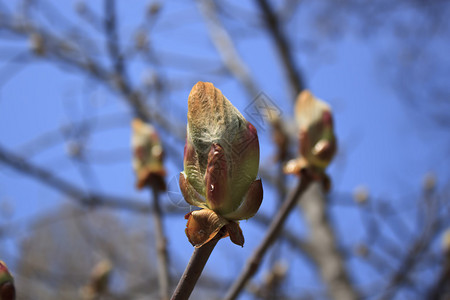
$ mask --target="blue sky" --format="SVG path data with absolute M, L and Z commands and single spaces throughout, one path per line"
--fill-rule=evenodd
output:
M 318 37 L 319 51 L 305 54 L 300 51 L 295 55 L 308 86 L 318 97 L 330 103 L 335 115 L 336 131 L 339 141 L 339 154 L 329 171 L 334 183 L 333 193 L 350 196 L 356 186 L 364 185 L 369 189 L 371 197 L 390 199 L 401 207 L 407 198 L 417 199 L 424 175 L 429 172 L 435 173 L 439 184 L 449 181 L 448 128 L 429 127 L 425 117 L 412 113 L 395 89 L 379 58 L 392 46 L 392 39 L 385 39 L 380 35 L 367 40 L 350 33 L 339 39 L 322 42 Z M 0 145 L 82 186 L 111 194 L 132 195 L 146 201 L 148 194 L 134 191 L 134 179 L 128 154 L 130 134 L 129 122 L 131 118 L 129 108 L 110 90 L 73 70 L 61 69 L 40 58 L 11 65 L 8 60 L 20 53 L 27 53 L 28 41 L 16 39 L 10 43 L 0 39 L 0 52 L 2 59 L 0 66 Z M 200 16 L 194 5 L 168 3 L 163 9 L 161 19 L 153 29 L 155 34 L 151 41 L 156 52 L 173 53 L 218 61 L 218 57 L 207 35 Z M 280 106 L 283 117 L 293 118 L 292 104 L 276 52 L 266 35 L 252 33 L 241 34 L 236 45 L 239 53 L 246 62 L 261 90 Z M 14 210 L 12 218 L 0 222 L 22 222 L 40 213 L 53 209 L 65 201 L 61 195 L 34 180 L 0 165 L 0 204 L 8 202 Z M 177 90 L 167 95 L 160 108 L 177 123 L 182 124 L 186 121 L 187 99 L 191 86 L 197 81 L 211 81 L 243 112 L 250 101 L 236 80 L 218 80 L 197 70 L 194 63 L 187 72 L 169 67 L 165 72 L 166 77 L 172 79 Z M 30 157 L 21 147 L 43 133 L 55 130 L 71 122 L 78 122 L 87 117 L 98 117 L 99 121 L 88 139 L 87 148 L 96 162 L 88 169 L 67 158 L 68 140 L 61 135 L 60 142 Z M 142 20 L 143 2 L 132 6 L 119 1 L 120 36 L 124 45 L 129 45 L 138 23 Z M 227 241 L 222 241 L 209 262 L 217 261 L 219 256 L 239 253 L 235 266 L 240 266 L 244 259 L 257 244 L 258 240 L 251 237 L 262 234 L 249 221 L 243 224 L 244 233 L 248 239 L 244 249 L 239 249 Z M 185 264 L 192 250 L 184 235 L 184 220 L 170 217 L 166 223 L 173 238 L 170 242 L 171 250 Z M 260 130 L 262 163 L 269 163 L 274 155 L 269 131 Z M 133 82 L 139 82 L 151 68 L 140 61 L 130 65 L 129 74 Z M 340 221 L 341 231 L 350 230 L 356 222 L 354 214 L 345 209 L 337 209 L 335 217 L 348 216 Z M 276 208 L 274 192 L 267 188 L 261 210 L 267 213 Z M 72 12 L 72 3 L 62 3 L 56 5 L 71 22 L 81 22 Z M 169 181 L 183 168 L 175 162 L 168 161 Z M 80 171 L 90 173 L 93 178 L 89 184 L 83 181 Z M 290 219 L 290 224 L 302 230 L 302 222 L 295 217 Z M 84 26 L 95 37 L 94 42 L 104 42 L 92 28 Z M 305 277 L 303 288 L 314 282 L 313 275 Z M 169 139 L 167 143 L 172 143 L 182 151 L 183 144 Z M 162 63 L 176 64 L 176 60 L 164 61 L 165 56 L 161 55 Z M 316 33 L 311 28 L 305 27 L 305 35 Z M 189 74 L 186 80 L 178 81 L 183 74 Z M 120 116 L 108 123 L 111 115 Z M 302 20 L 295 20 L 294 24 L 303 25 Z M 239 30 L 240 25 L 229 22 Z M 214 269 L 209 264 L 206 271 Z

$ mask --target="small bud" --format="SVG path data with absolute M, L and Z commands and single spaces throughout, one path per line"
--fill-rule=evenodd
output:
M 135 119 L 132 124 L 133 130 L 132 140 L 133 156 L 133 166 L 137 179 L 136 188 L 141 189 L 146 185 L 150 185 L 154 186 L 160 190 L 166 190 L 166 185 L 164 179 L 166 172 L 163 163 L 164 154 L 161 142 L 157 133 L 153 126 L 146 124 L 139 119 Z
M 354 201 L 358 204 L 366 204 L 369 198 L 369 190 L 364 186 L 360 186 L 356 188 L 355 189 L 353 195 Z
M 16 291 L 15 293 L 14 279 L 9 270 L 7 266 L 4 262 L 0 260 L 0 300 L 14 300 Z
M 104 295 L 108 291 L 109 285 L 110 276 L 112 271 L 112 265 L 110 261 L 106 259 L 103 259 L 94 266 L 91 273 L 90 279 L 88 284 L 83 288 L 82 293 L 84 299 L 89 300 L 98 299 L 99 296 Z
M 450 229 L 447 229 L 444 233 L 442 239 L 442 247 L 443 251 L 446 255 L 450 255 Z
M 80 141 L 71 140 L 73 141 L 68 141 L 66 144 L 66 151 L 68 155 L 68 156 L 76 158 L 78 157 L 78 158 L 82 156 L 84 148 Z
M 86 4 L 84 1 L 77 1 L 75 4 L 75 10 L 78 14 L 82 15 L 86 13 L 87 9 Z
M 355 254 L 363 258 L 367 258 L 369 254 L 369 250 L 367 246 L 364 244 L 358 244 L 355 249 Z
M 423 181 L 423 188 L 425 192 L 430 193 L 435 189 L 436 183 L 436 179 L 435 174 L 431 173 L 427 173 L 424 178 Z
M 158 2 L 154 2 L 150 4 L 147 9 L 147 16 L 148 18 L 152 17 L 158 13 L 160 12 L 161 8 L 161 4 Z
M 33 32 L 30 36 L 30 47 L 33 52 L 37 55 L 41 56 L 45 54 L 45 42 L 44 38 L 41 34 L 37 32 Z
M 135 35 L 135 45 L 136 49 L 141 50 L 147 50 L 148 48 L 148 42 L 149 44 L 148 36 L 146 32 L 142 30 L 138 30 Z
M 242 233 L 236 221 L 252 217 L 257 211 L 262 202 L 263 192 L 261 180 L 256 180 L 259 166 L 259 144 L 256 130 L 252 124 L 248 122 L 223 94 L 210 83 L 198 82 L 191 91 L 188 102 L 188 119 L 187 136 L 184 154 L 184 171 L 180 175 L 180 187 L 186 201 L 190 204 L 203 208 L 203 213 L 197 212 L 188 216 L 188 222 L 186 232 L 190 241 L 194 246 L 199 247 L 209 240 L 224 226 L 233 242 L 242 246 L 244 242 Z M 193 242 L 193 231 L 206 233 L 205 237 Z M 206 221 L 200 224 L 196 217 L 201 215 Z M 207 225 L 208 223 L 219 219 L 223 221 Z M 189 228 L 195 225 L 196 229 Z
M 277 261 L 273 266 L 271 270 L 265 275 L 264 282 L 265 286 L 268 288 L 274 287 L 281 283 L 283 279 L 284 279 L 286 275 L 288 270 L 288 266 L 285 262 L 281 261 Z
M 302 170 L 306 169 L 311 172 L 314 177 L 321 177 L 325 170 L 332 160 L 337 150 L 337 144 L 334 129 L 332 114 L 331 110 L 328 104 L 314 97 L 310 91 L 304 90 L 299 95 L 296 102 L 295 111 L 297 124 L 299 128 L 300 156 L 296 159 L 289 161 L 284 168 L 285 173 L 299 175 Z

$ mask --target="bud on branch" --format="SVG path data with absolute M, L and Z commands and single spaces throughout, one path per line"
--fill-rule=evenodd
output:
M 324 101 L 317 99 L 309 90 L 304 90 L 298 96 L 295 107 L 295 115 L 299 130 L 300 154 L 298 158 L 288 162 L 284 168 L 285 173 L 300 175 L 302 170 L 306 170 L 311 174 L 313 178 L 324 180 L 325 185 L 329 187 L 329 180 L 324 173 L 326 168 L 332 160 L 337 150 L 337 143 L 334 131 L 333 119 L 331 109 Z
M 186 234 L 190 242 L 196 247 L 200 247 L 212 239 L 224 226 L 227 235 L 236 244 L 243 246 L 244 240 L 238 221 L 249 218 L 255 215 L 261 204 L 263 196 L 263 192 L 261 180 L 256 180 L 259 167 L 259 143 L 256 129 L 251 123 L 247 121 L 222 93 L 210 83 L 199 82 L 192 88 L 188 101 L 188 117 L 187 136 L 184 154 L 184 170 L 180 175 L 180 187 L 186 201 L 190 204 L 203 209 L 186 214 L 187 223 Z
M 153 186 L 160 190 L 166 190 L 166 185 L 164 179 L 166 172 L 163 163 L 163 159 L 164 155 L 162 145 L 158 135 L 154 127 L 145 123 L 139 119 L 134 119 L 132 124 L 133 132 L 132 138 L 133 156 L 133 166 L 137 179 L 136 188 L 141 189 L 147 185 Z

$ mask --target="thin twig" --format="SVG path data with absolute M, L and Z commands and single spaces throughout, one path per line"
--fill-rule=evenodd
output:
M 159 201 L 159 192 L 156 186 L 151 186 L 153 197 L 152 206 L 153 208 L 152 213 L 154 221 L 154 229 L 156 236 L 157 253 L 158 263 L 158 277 L 160 292 L 160 298 L 163 300 L 169 300 L 170 278 L 168 268 L 168 256 L 166 238 L 163 225 L 162 218 L 162 213 Z
M 391 275 L 389 282 L 380 300 L 386 300 L 394 298 L 397 292 L 402 285 L 406 282 L 416 266 L 420 260 L 422 255 L 427 251 L 430 246 L 433 239 L 439 231 L 440 224 L 439 219 L 435 220 L 432 220 L 422 233 L 414 242 L 411 246 L 406 256 L 402 260 L 400 265 L 396 271 Z
M 46 55 L 39 58 L 60 64 L 61 66 L 73 68 L 86 74 L 93 77 L 108 88 L 122 96 L 132 110 L 133 115 L 147 122 L 153 121 L 159 124 L 162 128 L 181 140 L 185 139 L 185 128 L 174 124 L 174 121 L 167 118 L 162 114 L 150 111 L 141 93 L 136 89 L 121 75 L 117 76 L 117 68 L 120 70 L 125 63 L 122 57 L 120 64 L 114 64 L 114 69 L 112 72 L 101 65 L 100 61 L 95 61 L 89 53 L 81 49 L 87 48 L 80 44 L 75 44 L 76 41 L 71 41 L 75 45 L 71 49 L 71 51 L 67 51 L 58 45 L 68 44 L 66 40 L 61 39 L 47 31 L 41 28 L 34 28 L 32 23 L 28 23 L 22 27 L 15 26 L 11 18 L 3 15 L 0 19 L 0 29 L 19 35 L 26 36 L 33 32 L 43 36 L 46 42 Z
M 270 225 L 264 238 L 261 243 L 256 249 L 248 260 L 244 268 L 231 287 L 225 297 L 226 300 L 231 300 L 236 298 L 245 286 L 248 281 L 256 272 L 266 252 L 279 236 L 279 234 L 283 227 L 285 221 L 300 197 L 308 188 L 312 179 L 305 174 L 295 189 L 288 197 L 285 201 Z
M 197 281 L 201 274 L 214 248 L 223 235 L 221 230 L 214 238 L 207 243 L 200 247 L 195 249 L 187 266 L 172 296 L 171 300 L 183 300 L 188 299 L 192 292 L 195 286 Z
M 437 277 L 435 282 L 432 286 L 428 292 L 426 299 L 431 300 L 448 299 L 444 297 L 446 296 L 450 296 L 450 253 L 448 253 L 445 258 L 443 266 L 439 276 Z
M 421 260 L 423 255 L 426 253 L 431 246 L 433 241 L 439 233 L 443 223 L 439 216 L 439 208 L 437 201 L 431 197 L 424 197 L 425 207 L 422 211 L 424 223 L 419 225 L 418 229 L 422 229 L 421 233 L 411 244 L 408 251 L 401 261 L 396 271 L 391 275 L 387 286 L 379 299 L 384 300 L 393 299 L 402 286 L 409 281 L 410 277 Z
M 294 249 L 298 250 L 306 256 L 314 260 L 313 258 L 315 254 L 309 242 L 304 240 L 300 238 L 292 231 L 288 229 L 283 229 L 280 233 L 280 237 L 286 241 L 288 245 Z M 260 224 L 263 226 L 269 226 L 273 218 L 261 213 L 259 213 L 252 218 L 252 222 L 253 221 Z
M 125 65 L 121 53 L 119 45 L 119 37 L 117 32 L 115 6 L 115 0 L 105 0 L 104 3 L 105 16 L 104 25 L 105 32 L 107 39 L 107 46 L 109 53 L 111 59 L 114 65 L 114 69 L 117 74 L 122 77 L 125 77 Z
M 244 86 L 251 100 L 258 94 L 259 90 L 256 83 L 253 79 L 248 68 L 238 53 L 233 43 L 232 39 L 221 22 L 218 16 L 214 1 L 208 0 L 197 0 L 200 11 L 203 16 L 209 32 L 209 35 L 219 54 L 224 64 L 227 68 Z
M 73 184 L 55 175 L 51 172 L 43 168 L 37 166 L 27 161 L 22 157 L 15 154 L 7 150 L 0 145 L 0 162 L 3 163 L 20 172 L 34 178 L 59 191 L 67 195 L 81 204 L 87 206 L 95 207 L 99 206 L 117 208 L 131 210 L 145 213 L 149 211 L 150 207 L 138 201 L 134 201 L 128 198 L 123 198 L 110 195 L 106 195 L 98 193 L 87 192 Z
M 260 8 L 263 13 L 265 23 L 274 40 L 282 61 L 282 63 L 287 73 L 288 78 L 294 97 L 301 91 L 305 88 L 305 84 L 303 79 L 300 73 L 296 68 L 295 60 L 291 52 L 291 48 L 289 44 L 288 40 L 283 31 L 281 27 L 280 21 L 270 5 L 267 0 L 256 0 Z

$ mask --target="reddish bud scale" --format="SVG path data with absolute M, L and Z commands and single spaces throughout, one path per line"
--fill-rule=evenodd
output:
M 222 203 L 226 201 L 227 193 L 227 163 L 225 158 L 225 154 L 223 148 L 218 144 L 214 143 L 211 145 L 211 149 L 208 156 L 208 162 L 205 176 L 206 190 L 206 194 L 210 208 L 214 210 L 215 209 L 220 209 Z

